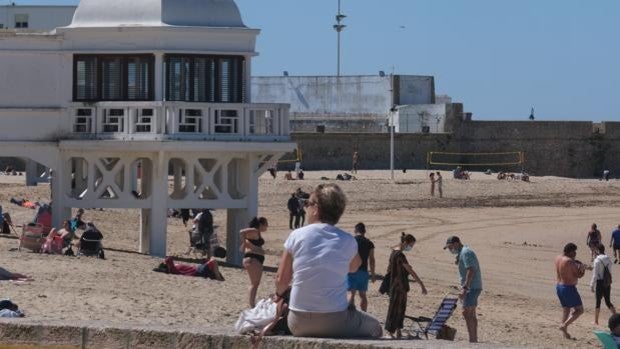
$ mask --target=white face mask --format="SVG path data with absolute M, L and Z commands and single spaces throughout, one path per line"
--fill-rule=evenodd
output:
M 407 252 L 412 250 L 413 246 L 409 245 L 408 245 L 404 247 L 404 251 L 405 251 Z
M 451 254 L 452 253 L 453 255 L 457 255 L 459 254 L 459 250 L 458 249 L 454 249 L 450 248 L 449 250 Z

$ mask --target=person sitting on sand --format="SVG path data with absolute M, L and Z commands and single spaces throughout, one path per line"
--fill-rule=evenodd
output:
M 291 171 L 289 171 L 284 175 L 284 179 L 287 180 L 294 180 L 293 176 L 292 175 Z
M 340 338 L 369 337 L 380 337 L 382 333 L 381 324 L 377 319 L 366 313 L 350 307 L 347 297 L 347 273 L 357 271 L 361 264 L 357 243 L 353 236 L 335 226 L 344 212 L 346 205 L 346 196 L 336 184 L 321 184 L 314 189 L 306 203 L 308 225 L 293 231 L 284 243 L 284 249 L 276 276 L 275 302 L 281 299 L 288 288 L 292 286 L 288 317 L 287 321 L 292 334 L 299 337 Z
M 16 281 L 32 281 L 32 278 L 26 275 L 18 273 L 13 273 L 1 267 L 0 268 L 0 281 L 5 281 L 9 280 Z
M 577 246 L 573 243 L 567 243 L 564 248 L 562 255 L 556 257 L 555 263 L 557 279 L 556 291 L 563 310 L 562 322 L 559 328 L 563 333 L 566 339 L 571 339 L 570 335 L 567 331 L 568 326 L 574 322 L 584 312 L 581 298 L 577 290 L 578 279 L 584 276 L 585 270 L 585 265 L 576 259 L 576 254 Z
M 213 257 L 199 265 L 180 263 L 174 263 L 173 257 L 169 256 L 164 259 L 164 261 L 159 267 L 154 269 L 154 271 L 177 275 L 200 277 L 221 281 L 225 281 L 221 273 L 220 273 L 217 261 Z
M 505 180 L 507 177 L 507 173 L 502 171 L 497 174 L 497 179 L 500 180 Z
M 608 328 L 609 326 L 611 336 L 613 337 L 617 345 L 620 347 L 620 314 L 612 314 L 608 321 Z

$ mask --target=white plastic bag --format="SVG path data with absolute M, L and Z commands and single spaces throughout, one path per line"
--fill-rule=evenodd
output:
M 266 299 L 259 300 L 255 307 L 252 309 L 242 311 L 235 325 L 235 331 L 240 334 L 245 334 L 255 330 L 259 331 L 274 320 L 277 312 L 277 304 L 270 298 L 264 298 Z

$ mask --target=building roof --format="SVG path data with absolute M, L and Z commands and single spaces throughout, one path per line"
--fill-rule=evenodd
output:
M 70 27 L 131 27 L 135 26 L 146 27 L 169 26 L 216 27 L 245 27 L 238 8 L 233 0 L 108 0 L 104 1 L 98 0 L 81 0 L 77 8 Z

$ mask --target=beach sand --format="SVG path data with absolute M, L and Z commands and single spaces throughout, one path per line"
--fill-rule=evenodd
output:
M 603 241 L 608 244 L 611 230 L 620 223 L 618 204 L 620 181 L 581 180 L 552 177 L 531 177 L 531 183 L 504 181 L 476 172 L 469 181 L 453 180 L 450 172 L 444 172 L 444 198 L 430 198 L 426 171 L 397 172 L 395 183 L 389 179 L 390 171 L 360 171 L 355 181 L 339 182 L 348 197 L 348 206 L 339 226 L 350 232 L 357 221 L 366 223 L 369 237 L 376 245 L 377 273 L 384 274 L 391 245 L 397 244 L 401 231 L 414 234 L 419 242 L 407 257 L 428 288 L 429 294 L 424 297 L 413 283 L 406 314 L 432 316 L 444 294 L 456 291 L 458 280 L 454 257 L 442 249 L 447 236 L 456 234 L 477 253 L 481 264 L 484 287 L 479 306 L 479 335 L 481 342 L 543 348 L 584 348 L 598 345 L 591 330 L 605 327 L 609 313 L 602 309 L 600 327 L 593 326 L 594 297 L 589 288 L 590 270 L 580 281 L 579 289 L 587 312 L 568 330 L 577 339 L 565 340 L 558 329 L 561 311 L 555 292 L 554 260 L 567 242 L 574 242 L 579 246 L 577 259 L 590 263 L 590 254 L 585 245 L 586 232 L 595 221 L 603 233 Z M 24 284 L 0 282 L 0 297 L 9 297 L 21 307 L 31 319 L 52 323 L 58 320 L 83 320 L 125 324 L 187 326 L 221 327 L 232 326 L 247 304 L 246 293 L 248 278 L 242 269 L 222 267 L 225 282 L 162 274 L 151 271 L 162 260 L 137 253 L 139 222 L 138 210 L 86 210 L 84 220 L 93 220 L 104 234 L 108 260 L 42 255 L 16 250 L 18 240 L 0 237 L 0 266 L 13 271 L 32 275 L 35 281 Z M 269 218 L 269 231 L 265 234 L 267 255 L 266 267 L 275 268 L 285 240 L 289 233 L 286 200 L 298 186 L 309 192 L 324 177 L 335 178 L 338 172 L 307 172 L 305 181 L 285 181 L 281 178 L 274 180 L 267 174 L 260 178 L 260 215 Z M 49 186 L 24 187 L 22 177 L 0 176 L 0 202 L 18 225 L 32 219 L 35 211 L 11 205 L 8 200 L 13 197 L 45 202 L 49 201 Z M 187 248 L 187 230 L 177 218 L 168 220 L 168 254 L 182 257 Z M 369 288 L 369 312 L 384 321 L 387 310 L 388 297 L 378 294 L 379 281 Z M 468 340 L 464 322 L 457 311 L 448 323 L 457 329 L 457 341 Z M 258 294 L 264 297 L 273 292 L 275 272 L 265 272 Z M 225 225 L 226 215 L 223 209 L 214 212 L 215 224 Z M 618 282 L 612 286 L 612 301 L 618 300 Z M 612 271 L 615 280 L 620 280 L 619 268 Z M 220 228 L 220 237 L 225 238 L 224 230 Z

